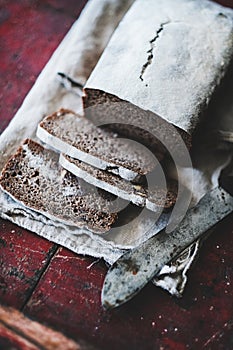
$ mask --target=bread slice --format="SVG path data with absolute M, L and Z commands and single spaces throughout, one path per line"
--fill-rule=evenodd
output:
M 177 195 L 177 182 L 171 179 L 168 183 L 168 188 L 166 189 L 159 186 L 154 186 L 148 190 L 145 185 L 137 183 L 133 183 L 123 179 L 118 176 L 102 170 L 93 167 L 79 160 L 70 157 L 64 154 L 61 154 L 59 160 L 60 164 L 66 169 L 75 175 L 85 180 L 89 183 L 95 186 L 105 190 L 119 197 L 139 206 L 146 206 L 150 210 L 156 212 L 160 211 L 162 206 L 166 209 L 171 208 L 175 203 Z
M 39 125 L 37 131 L 37 136 L 44 142 L 55 149 L 72 157 L 83 161 L 100 169 L 107 170 L 125 179 L 130 180 L 134 179 L 138 174 L 143 175 L 151 171 L 156 166 L 157 160 L 151 154 L 151 153 L 139 144 L 134 143 L 130 140 L 125 140 L 119 139 L 113 134 L 96 127 L 93 123 L 69 110 L 62 109 L 56 112 L 51 115 L 46 117 Z
M 136 0 L 127 13 L 113 34 L 110 41 L 90 76 L 84 88 L 84 100 L 85 114 L 90 120 L 97 121 L 101 124 L 112 123 L 112 129 L 127 136 L 134 135 L 136 139 L 151 145 L 150 133 L 156 136 L 165 147 L 169 147 L 170 152 L 175 151 L 179 154 L 179 135 L 175 136 L 176 128 L 189 148 L 192 141 L 192 136 L 198 125 L 203 114 L 220 83 L 227 73 L 233 56 L 233 10 L 229 9 L 207 0 L 163 0 L 159 1 L 151 0 Z M 176 126 L 169 133 L 169 125 Z M 138 127 L 145 128 L 144 133 Z
M 95 187 L 90 185 L 63 169 L 58 163 L 57 154 L 50 150 L 45 149 L 40 145 L 28 138 L 10 159 L 5 166 L 0 177 L 0 184 L 1 188 L 22 205 L 42 214 L 50 219 L 81 228 L 83 227 L 97 233 L 103 233 L 108 231 L 117 218 L 117 213 L 110 213 L 111 202 L 112 198 L 108 197 L 105 192 L 103 196 Z

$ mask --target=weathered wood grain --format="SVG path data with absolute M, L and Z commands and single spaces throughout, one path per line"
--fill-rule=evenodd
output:
M 65 334 L 75 339 L 81 337 L 92 342 L 102 349 L 132 349 L 152 350 L 160 347 L 166 349 L 208 349 L 212 346 L 221 349 L 226 349 L 231 338 L 233 317 L 233 292 L 232 288 L 233 274 L 233 214 L 222 222 L 211 234 L 211 238 L 205 241 L 201 250 L 199 258 L 189 274 L 189 281 L 183 298 L 179 299 L 174 298 L 165 292 L 149 284 L 134 300 L 118 309 L 107 312 L 102 309 L 100 300 L 101 290 L 106 268 L 102 262 L 92 265 L 93 259 L 79 256 L 61 247 L 53 258 L 47 271 L 43 276 L 24 310 L 27 315 L 58 329 L 62 329 Z
M 56 249 L 56 245 L 40 238 L 40 237 L 1 219 L 0 220 L 0 303 L 9 305 L 19 309 L 22 308 L 25 303 L 30 296 L 41 275 L 49 262 L 50 259 Z
M 72 24 L 78 16 L 87 0 L 76 1 L 72 0 L 67 3 L 59 1 L 44 0 L 31 3 L 27 1 L 18 2 L 14 1 L 9 2 L 3 1 L 0 12 L 0 33 L 1 61 L 0 70 L 1 74 L 0 87 L 2 104 L 0 102 L 0 133 L 3 131 L 20 106 L 23 100 L 35 81 L 40 72 Z
M 0 336 L 4 337 L 12 343 L 19 343 L 12 345 L 12 349 L 14 345 L 21 350 L 32 349 L 43 350 L 41 349 L 52 350 L 85 350 L 89 349 L 88 345 L 81 345 L 66 337 L 62 334 L 40 324 L 40 323 L 31 320 L 15 309 L 0 306 Z M 0 347 L 2 342 L 0 337 Z M 3 346 L 7 345 L 2 344 Z
M 85 339 L 100 345 L 100 349 L 144 349 L 157 349 L 180 350 L 193 349 L 230 350 L 233 345 L 233 292 L 232 288 L 233 278 L 233 216 L 230 216 L 204 243 L 198 260 L 189 273 L 189 281 L 183 298 L 179 300 L 172 297 L 165 292 L 151 285 L 147 286 L 137 298 L 121 308 L 108 312 L 103 311 L 100 304 L 101 288 L 107 268 L 102 262 L 89 266 L 95 259 L 78 256 L 62 248 L 56 254 L 49 267 L 40 279 L 39 283 L 32 296 L 24 308 L 26 314 L 65 333 L 75 339 L 82 335 Z M 5 2 L 0 14 L 1 61 L 0 100 L 0 130 L 2 131 L 12 117 L 40 71 L 78 13 L 85 1 L 44 0 L 32 2 L 11 0 L 11 2 Z M 26 302 L 25 290 L 32 292 L 33 286 L 27 283 L 35 276 L 35 269 L 44 270 L 44 262 L 52 244 L 33 234 L 5 221 L 0 220 L 0 236 L 1 240 L 0 255 L 2 262 L 0 269 L 1 287 L 0 302 L 20 309 Z M 2 349 L 8 349 L 18 343 L 10 343 L 9 329 L 5 327 L 0 334 Z M 233 0 L 221 0 L 220 3 L 233 7 Z M 15 267 L 21 277 L 23 272 L 27 278 L 21 279 L 14 275 Z M 33 52 L 34 45 L 41 50 Z M 22 38 L 26 44 L 22 46 Z M 11 271 L 11 275 L 4 273 Z

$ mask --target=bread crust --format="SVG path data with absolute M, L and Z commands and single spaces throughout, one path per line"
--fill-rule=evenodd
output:
M 152 211 L 156 212 L 162 208 L 167 209 L 171 208 L 175 203 L 177 195 L 178 187 L 176 180 L 168 180 L 167 188 L 156 185 L 149 189 L 148 189 L 146 184 L 140 183 L 133 183 L 125 180 L 114 174 L 95 168 L 76 159 L 70 157 L 64 154 L 61 154 L 59 160 L 60 164 L 66 169 L 75 175 L 84 179 L 88 182 L 128 201 L 131 201 L 134 205 L 143 206 Z
M 103 130 L 95 125 L 87 119 L 67 109 L 62 109 L 44 118 L 44 119 L 39 125 L 37 131 L 37 136 L 44 142 L 55 149 L 68 155 L 76 159 L 79 159 L 97 168 L 109 171 L 127 180 L 133 180 L 138 174 L 143 175 L 148 173 L 154 169 L 158 163 L 157 159 L 146 149 L 141 145 L 125 139 L 123 140 L 116 137 L 116 134 Z
M 112 197 L 111 196 L 101 194 L 95 187 L 76 177 L 59 166 L 57 155 L 52 151 L 46 149 L 34 141 L 27 139 L 18 149 L 6 164 L 1 174 L 0 181 L 1 188 L 13 198 L 24 206 L 42 214 L 51 219 L 81 228 L 83 227 L 97 233 L 108 232 L 118 215 L 110 210 Z

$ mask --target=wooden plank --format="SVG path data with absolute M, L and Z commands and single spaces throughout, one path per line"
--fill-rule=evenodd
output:
M 102 309 L 100 299 L 102 283 L 107 269 L 103 262 L 92 265 L 93 259 L 76 255 L 61 247 L 52 260 L 48 269 L 40 281 L 30 300 L 24 309 L 27 315 L 58 329 L 63 329 L 66 334 L 74 339 L 81 337 L 94 343 L 102 349 L 132 349 L 156 349 L 160 347 L 166 349 L 184 349 L 188 348 L 197 349 L 208 348 L 208 344 L 219 346 L 219 349 L 226 349 L 232 332 L 233 298 L 232 282 L 233 278 L 233 214 L 218 225 L 208 239 L 204 242 L 199 258 L 189 273 L 189 280 L 183 298 L 176 299 L 155 286 L 149 285 L 133 300 L 119 308 L 108 312 Z
M 57 246 L 50 242 L 34 234 L 20 228 L 9 222 L 0 219 L 0 303 L 10 305 L 20 309 L 30 296 L 42 273 L 46 267 Z
M 67 3 L 58 1 L 43 0 L 35 3 L 12 1 L 2 3 L 0 15 L 0 36 L 1 56 L 0 75 L 1 73 L 0 86 L 1 93 L 0 98 L 0 134 L 6 126 L 21 104 L 25 96 L 30 89 L 41 70 L 71 25 L 79 14 L 86 1 L 84 0 L 77 2 L 72 0 Z M 23 307 L 43 270 L 46 266 L 55 246 L 47 241 L 6 221 L 0 220 L 0 258 L 1 262 L 0 271 L 0 302 L 19 308 Z
M 21 350 L 27 349 L 38 350 L 46 349 L 47 350 L 82 350 L 86 349 L 87 344 L 81 345 L 66 337 L 62 334 L 42 325 L 35 321 L 30 320 L 18 311 L 12 308 L 0 307 L 0 346 L 4 338 L 8 339 L 11 343 L 15 343 L 19 346 Z
M 3 349 L 8 350 L 12 349 L 23 350 L 39 350 L 38 348 L 26 339 L 19 335 L 15 333 L 15 332 L 8 328 L 0 322 L 0 348 Z
M 78 256 L 62 248 L 58 251 L 49 268 L 43 275 L 35 291 L 24 309 L 27 315 L 65 332 L 69 336 L 77 340 L 80 336 L 99 345 L 101 349 L 172 349 L 181 350 L 189 348 L 196 349 L 232 349 L 233 295 L 232 287 L 233 279 L 233 231 L 233 217 L 231 216 L 215 230 L 213 235 L 204 243 L 198 260 L 189 273 L 189 281 L 183 298 L 179 300 L 151 285 L 147 286 L 139 296 L 123 307 L 106 313 L 100 305 L 100 294 L 106 268 L 103 262 L 90 266 L 94 259 Z M 1 78 L 0 131 L 2 131 L 21 103 L 43 66 L 78 13 L 83 1 L 44 0 L 37 2 L 5 2 L 1 14 L 0 35 L 1 39 Z M 20 308 L 22 308 L 34 287 L 29 283 L 34 278 L 36 269 L 43 271 L 46 265 L 43 260 L 48 261 L 48 253 L 52 245 L 39 237 L 1 219 L 0 224 L 1 250 L 0 255 L 2 262 L 0 269 L 0 302 Z M 17 348 L 17 343 L 10 343 L 9 334 L 5 337 L 2 333 L 0 348 L 7 349 L 14 346 Z M 223 5 L 233 6 L 232 0 L 220 0 Z M 40 52 L 34 55 L 33 46 L 40 48 Z M 26 44 L 22 46 L 22 37 Z M 5 327 L 5 331 L 9 332 L 9 328 Z M 25 291 L 29 292 L 25 298 Z
M 31 3 L 27 1 L 19 2 L 17 1 L 3 2 L 1 7 L 0 20 L 0 35 L 1 57 L 1 64 L 0 68 L 1 78 L 0 82 L 1 100 L 5 103 L 0 103 L 0 133 L 2 132 L 18 109 L 23 101 L 27 93 L 30 89 L 44 66 L 72 24 L 78 16 L 81 10 L 85 4 L 87 0 L 75 1 L 73 0 L 68 2 L 60 1 L 43 0 Z

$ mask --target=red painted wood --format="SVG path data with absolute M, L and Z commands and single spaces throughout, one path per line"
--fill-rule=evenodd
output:
M 215 2 L 217 2 L 222 5 L 225 6 L 229 7 L 233 7 L 233 0 L 218 0 Z
M 59 332 L 53 330 L 41 324 L 26 317 L 22 313 L 15 309 L 10 307 L 4 307 L 0 306 L 0 349 L 8 349 L 6 345 L 6 339 L 12 343 L 18 343 L 17 345 L 17 349 L 24 350 L 34 349 L 37 350 L 80 350 L 91 350 L 88 344 L 83 342 L 79 344 L 68 338 Z M 8 348 L 13 350 L 13 344 Z M 14 344 L 14 349 L 16 349 L 16 344 Z
M 0 39 L 1 59 L 0 72 L 1 76 L 0 83 L 0 134 L 4 129 L 22 103 L 25 96 L 32 86 L 43 67 L 72 24 L 78 16 L 86 1 L 84 0 L 80 1 L 70 0 L 66 2 L 57 0 L 17 1 L 7 1 L 1 0 L 0 19 Z
M 39 286 L 23 311 L 28 315 L 56 328 L 59 321 L 58 329 L 66 330 L 71 336 L 92 338 L 98 328 L 98 321 L 99 315 L 102 315 L 103 311 L 100 305 L 100 291 L 106 270 L 104 262 L 92 265 L 96 260 L 92 258 L 83 257 L 73 253 L 64 248 L 60 248 L 55 256 L 54 256 L 46 273 L 41 280 Z M 90 330 L 93 334 L 89 334 Z M 35 305 L 39 303 L 38 307 Z M 96 330 L 92 329 L 96 327 Z
M 1 54 L 0 67 L 0 134 L 4 129 L 19 107 L 43 67 L 55 49 L 79 14 L 86 1 L 79 1 L 71 0 L 67 3 L 57 0 L 29 1 L 25 0 L 19 1 L 0 1 L 0 50 Z M 0 248 L 0 302 L 16 307 L 21 308 L 29 296 L 39 277 L 45 267 L 54 245 L 40 238 L 5 221 L 0 220 Z
M 38 236 L 20 228 L 9 222 L 0 219 L 0 302 L 14 307 L 20 309 L 21 309 L 31 294 L 41 274 L 45 269 L 50 258 L 57 246 L 44 239 L 42 239 Z
M 11 349 L 18 350 L 41 350 L 36 346 L 34 345 L 29 341 L 16 333 L 2 324 L 0 322 L 0 349 L 9 350 L 13 350 Z
M 103 310 L 100 303 L 101 288 L 106 270 L 104 263 L 99 263 L 90 267 L 93 259 L 81 257 L 61 247 L 52 260 L 49 268 L 41 280 L 24 310 L 26 314 L 59 329 L 75 339 L 80 336 L 95 343 L 102 349 L 130 349 L 156 349 L 160 347 L 166 349 L 207 349 L 215 347 L 217 349 L 227 349 L 233 340 L 233 291 L 232 287 L 233 279 L 233 214 L 219 224 L 211 235 L 204 243 L 199 258 L 189 274 L 189 280 L 183 299 L 173 298 L 167 293 L 156 287 L 149 285 L 132 301 L 118 309 L 108 312 Z
M 32 296 L 24 309 L 27 315 L 34 318 L 63 332 L 77 340 L 80 336 L 98 345 L 102 349 L 178 349 L 218 349 L 229 350 L 233 348 L 233 293 L 232 289 L 233 277 L 233 215 L 218 226 L 210 238 L 206 240 L 200 252 L 200 257 L 190 271 L 188 284 L 183 298 L 179 300 L 172 297 L 160 289 L 149 285 L 132 301 L 118 309 L 108 312 L 104 311 L 100 304 L 101 287 L 107 269 L 103 262 L 88 268 L 94 260 L 91 258 L 79 256 L 63 248 L 59 250 L 42 276 Z M 79 13 L 85 1 L 45 0 L 30 1 L 26 0 L 14 0 L 8 1 L 0 0 L 0 47 L 1 51 L 0 70 L 0 132 L 3 130 L 16 111 L 46 62 Z M 0 225 L 1 250 L 0 256 L 2 260 L 0 272 L 0 302 L 20 308 L 24 305 L 38 281 L 39 274 L 44 271 L 52 244 L 33 234 L 1 220 Z M 223 4 L 233 7 L 233 0 L 218 0 Z

